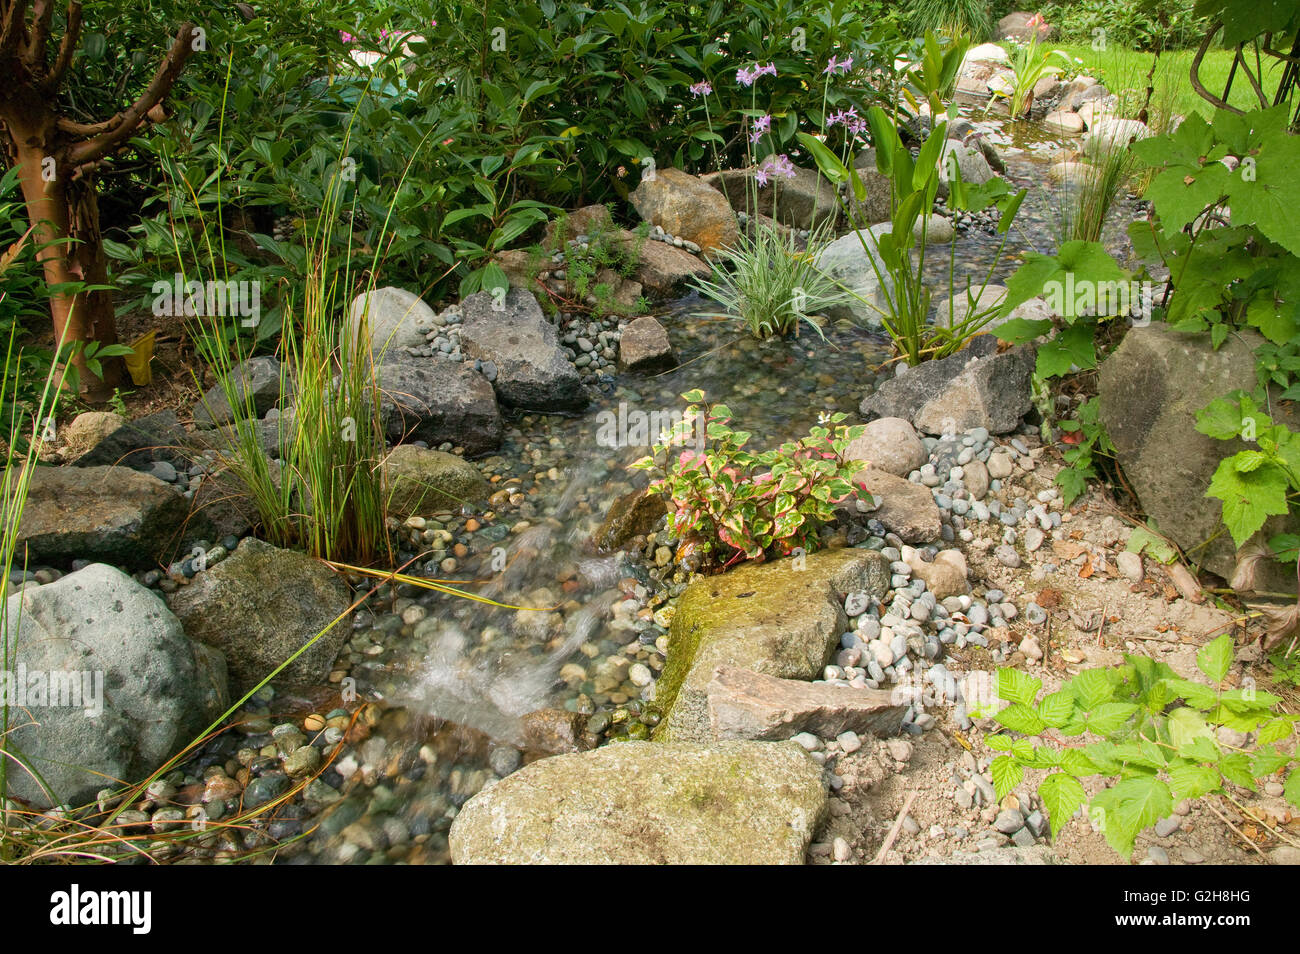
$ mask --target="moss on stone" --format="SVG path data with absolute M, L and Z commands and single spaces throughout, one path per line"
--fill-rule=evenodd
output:
M 846 593 L 857 590 L 883 597 L 889 582 L 888 562 L 879 552 L 857 549 L 820 551 L 803 559 L 801 570 L 795 558 L 743 566 L 725 574 L 696 581 L 681 596 L 674 614 L 665 666 L 657 683 L 656 700 L 665 715 L 653 737 L 658 741 L 704 741 L 708 736 L 702 688 L 717 665 L 733 665 L 785 678 L 815 679 L 831 656 L 846 623 L 841 604 Z

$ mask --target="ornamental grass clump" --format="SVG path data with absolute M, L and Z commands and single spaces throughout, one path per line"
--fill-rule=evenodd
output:
M 757 219 L 760 189 L 775 188 L 776 181 L 793 179 L 798 175 L 790 156 L 775 151 L 772 116 L 752 108 L 747 143 L 748 167 L 753 171 L 746 179 L 746 207 L 754 217 L 735 245 L 724 249 L 714 260 L 712 276 L 695 280 L 694 287 L 703 297 L 721 306 L 721 312 L 701 313 L 701 317 L 732 318 L 738 315 L 750 335 L 760 339 L 797 335 L 801 324 L 807 322 L 820 336 L 821 328 L 812 316 L 822 314 L 847 299 L 847 295 L 815 266 L 816 251 L 828 240 L 828 228 L 813 229 L 802 249 L 794 230 Z M 739 69 L 735 77 L 738 85 L 752 89 L 751 101 L 757 107 L 757 80 L 766 75 L 776 76 L 775 64 L 759 65 Z M 704 81 L 690 87 L 693 95 L 704 99 L 706 119 L 713 134 L 707 96 L 714 90 Z M 853 58 L 839 61 L 833 56 L 828 72 L 849 70 Z
M 697 389 L 681 395 L 689 403 L 681 420 L 655 444 L 651 454 L 630 466 L 654 475 L 648 491 L 667 498 L 669 532 L 682 541 L 679 558 L 697 560 L 705 568 L 726 568 L 738 562 L 816 550 L 822 546 L 820 531 L 834 519 L 837 507 L 855 499 L 867 503 L 872 499 L 852 481 L 864 463 L 846 457 L 848 445 L 865 431 L 864 425 L 843 426 L 844 413 L 823 417 L 808 436 L 762 453 L 747 449 L 752 434 L 731 428 L 731 411 L 725 406 L 704 404 L 704 392 Z

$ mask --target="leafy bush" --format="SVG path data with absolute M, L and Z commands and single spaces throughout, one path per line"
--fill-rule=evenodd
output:
M 335 254 L 354 247 L 364 257 L 385 238 L 386 282 L 417 285 L 433 300 L 449 288 L 460 294 L 508 283 L 490 259 L 544 221 L 552 210 L 625 196 L 648 161 L 698 172 L 715 161 L 733 165 L 744 149 L 711 133 L 702 104 L 686 102 L 689 86 L 704 79 L 715 84 L 715 119 L 734 123 L 750 105 L 747 91 L 732 79 L 737 68 L 759 59 L 779 68 L 771 87 L 775 140 L 782 144 L 822 121 L 808 96 L 829 56 L 851 54 L 857 65 L 854 81 L 829 92 L 824 109 L 860 106 L 889 97 L 895 57 L 911 48 L 892 25 L 858 17 L 858 3 L 839 0 L 816 10 L 782 0 L 699 7 L 683 2 L 638 2 L 601 10 L 573 3 L 496 0 L 485 5 L 444 7 L 419 0 L 399 0 L 376 8 L 356 2 L 325 6 L 307 0 L 285 0 L 273 18 L 213 18 L 206 60 L 183 75 L 173 96 L 174 118 L 138 140 L 145 176 L 132 184 L 145 219 L 134 228 L 109 230 L 109 251 L 119 262 L 118 280 L 138 293 L 124 308 L 145 306 L 145 293 L 172 252 L 172 220 L 201 210 L 210 217 L 223 187 L 224 251 L 237 279 L 260 278 L 269 291 L 266 314 L 258 333 L 268 340 L 279 328 L 279 283 L 303 280 L 305 265 L 296 236 L 312 233 L 319 222 L 322 190 L 341 154 L 348 158 L 355 188 L 355 206 L 336 223 Z M 121 36 L 143 34 L 134 20 Z
M 1040 697 L 1041 681 L 1015 669 L 998 670 L 997 693 L 1008 705 L 993 716 L 1007 731 L 986 738 L 987 745 L 1002 753 L 993 760 L 991 771 L 998 801 L 1022 783 L 1026 769 L 1048 771 L 1037 786 L 1055 836 L 1086 801 L 1088 815 L 1117 853 L 1130 856 L 1137 834 L 1172 813 L 1175 799 L 1196 799 L 1215 792 L 1231 799 L 1232 786 L 1255 790 L 1257 780 L 1285 775 L 1284 794 L 1290 803 L 1300 809 L 1300 772 L 1295 771 L 1294 724 L 1300 716 L 1278 712 L 1283 699 L 1256 689 L 1249 680 L 1242 688 L 1223 688 L 1234 658 L 1232 637 L 1225 633 L 1197 652 L 1197 664 L 1210 685 L 1180 678 L 1167 664 L 1140 656 L 1126 656 L 1122 667 L 1085 669 L 1055 692 Z M 1089 800 L 1079 779 L 1096 776 L 1116 781 Z M 1217 729 L 1254 734 L 1254 740 L 1237 746 L 1221 739 Z M 1095 741 L 1080 744 L 1068 740 L 1090 735 Z
M 1102 40 L 1107 44 L 1145 51 L 1182 48 L 1199 42 L 1205 30 L 1206 21 L 1195 15 L 1196 0 L 1073 0 L 1063 3 L 1051 3 L 1044 6 L 1043 12 L 1051 22 L 1057 25 L 1059 41 L 1090 43 Z
M 1219 440 L 1236 440 L 1245 437 L 1253 446 L 1224 459 L 1218 466 L 1206 493 L 1222 502 L 1222 519 L 1239 548 L 1264 525 L 1270 516 L 1287 515 L 1293 502 L 1300 497 L 1300 437 L 1284 425 L 1273 421 L 1266 411 L 1251 395 L 1241 390 L 1217 399 L 1197 414 L 1197 431 Z
M 1219 347 L 1236 328 L 1254 328 L 1268 341 L 1256 353 L 1260 392 L 1253 397 L 1241 391 L 1215 401 L 1198 416 L 1198 429 L 1218 439 L 1244 438 L 1257 446 L 1226 459 L 1215 473 L 1208 494 L 1223 501 L 1223 519 L 1239 548 L 1273 515 L 1285 514 L 1300 483 L 1300 457 L 1289 430 L 1266 415 L 1263 386 L 1273 384 L 1292 392 L 1300 340 L 1300 228 L 1291 210 L 1300 206 L 1300 139 L 1288 133 L 1288 110 L 1286 105 L 1240 115 L 1218 110 L 1212 124 L 1193 114 L 1172 134 L 1138 142 L 1132 148 L 1138 157 L 1158 170 L 1146 194 L 1154 202 L 1155 219 L 1134 223 L 1129 232 L 1140 255 L 1169 269 L 1163 306 L 1156 312 L 1175 329 L 1191 333 L 1208 332 L 1212 346 Z
M 706 565 L 729 565 L 743 559 L 760 560 L 771 554 L 788 554 L 799 548 L 807 552 L 820 548 L 819 530 L 833 519 L 836 506 L 856 494 L 851 480 L 863 465 L 844 456 L 849 443 L 863 434 L 865 426 L 842 427 L 846 414 L 835 414 L 810 430 L 809 436 L 759 454 L 745 449 L 752 434 L 732 429 L 730 409 L 722 405 L 705 406 L 703 392 L 695 389 L 682 396 L 689 403 L 681 420 L 654 445 L 652 455 L 635 462 L 631 467 L 657 475 L 648 489 L 667 498 L 670 531 L 697 551 Z M 860 491 L 857 499 L 869 499 Z

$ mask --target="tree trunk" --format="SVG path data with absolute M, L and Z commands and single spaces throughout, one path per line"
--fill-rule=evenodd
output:
M 5 116 L 14 144 L 23 197 L 32 224 L 37 260 L 44 271 L 45 285 L 54 289 L 72 281 L 107 286 L 108 276 L 100 234 L 94 181 L 86 177 L 70 182 L 58 173 L 45 182 L 46 157 L 57 160 L 58 143 L 50 142 L 55 134 L 55 116 L 41 113 L 34 117 Z M 113 319 L 113 300 L 107 290 L 90 291 L 54 291 L 49 298 L 49 307 L 55 328 L 55 343 L 97 342 L 101 345 L 117 343 L 117 326 Z M 79 348 L 73 360 L 86 400 L 107 400 L 122 381 L 122 357 L 100 359 L 104 378 L 94 376 Z
M 93 342 L 101 349 L 118 341 L 99 224 L 95 177 L 98 164 L 120 150 L 142 126 L 165 115 L 160 107 L 192 52 L 205 47 L 193 24 L 183 23 L 147 88 L 130 106 L 99 123 L 80 123 L 60 116 L 58 92 L 74 59 L 82 29 L 82 0 L 67 0 L 64 34 L 51 61 L 51 31 L 54 20 L 53 0 L 0 0 L 0 142 L 9 161 L 17 167 L 40 264 L 49 290 L 55 343 L 80 345 L 73 359 L 83 395 L 92 400 L 107 400 L 123 380 L 124 364 L 120 357 L 95 357 L 103 377 L 91 373 L 83 348 Z M 69 283 L 84 286 L 80 291 L 68 290 Z

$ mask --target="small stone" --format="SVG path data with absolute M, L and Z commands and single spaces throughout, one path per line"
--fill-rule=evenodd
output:
M 995 556 L 999 563 L 1009 568 L 1015 569 L 1020 567 L 1021 563 L 1020 557 L 1015 548 L 1006 544 L 998 546 L 995 552 Z
M 840 745 L 845 754 L 851 754 L 861 749 L 862 743 L 857 733 L 851 731 L 847 731 L 837 736 L 836 740 Z
M 1004 809 L 995 817 L 994 828 L 1003 834 L 1011 835 L 1023 828 L 1025 824 L 1025 818 L 1018 809 Z
M 842 837 L 836 837 L 832 844 L 832 855 L 835 861 L 840 862 L 847 862 L 852 856 L 851 848 L 848 842 Z
M 914 749 L 912 743 L 906 740 L 900 739 L 888 739 L 886 743 L 887 750 L 892 758 L 896 761 L 902 763 L 907 763 L 912 757 Z
M 823 744 L 821 739 L 811 733 L 806 732 L 802 732 L 793 736 L 791 740 L 798 744 L 808 752 L 814 752 L 823 748 Z
M 1143 578 L 1143 568 L 1141 556 L 1137 553 L 1125 551 L 1116 554 L 1116 564 L 1121 574 L 1133 583 L 1140 583 Z
M 1181 823 L 1179 818 L 1171 816 L 1159 820 L 1154 826 L 1156 835 L 1162 838 L 1166 838 L 1178 831 Z

